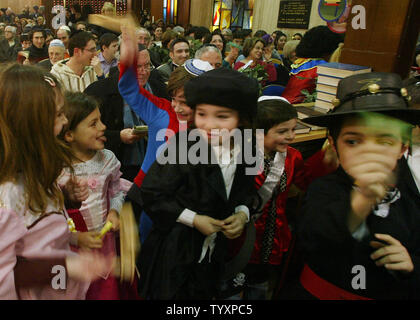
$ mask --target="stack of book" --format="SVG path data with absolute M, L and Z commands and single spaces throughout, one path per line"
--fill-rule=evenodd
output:
M 311 130 L 318 130 L 325 129 L 325 128 L 306 123 L 305 123 L 305 119 L 309 117 L 324 115 L 325 114 L 314 109 L 314 107 L 302 106 L 297 105 L 295 108 L 298 114 L 298 122 L 305 124 L 307 126 L 309 126 Z
M 338 63 L 328 63 L 317 66 L 317 70 L 318 76 L 316 89 L 317 93 L 317 96 L 314 109 L 321 112 L 325 113 L 334 108 L 332 101 L 336 96 L 338 83 L 342 79 L 352 75 L 371 72 L 373 70 L 369 67 L 348 64 Z

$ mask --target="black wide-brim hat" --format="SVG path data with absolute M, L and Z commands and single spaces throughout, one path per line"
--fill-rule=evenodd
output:
M 329 127 L 343 117 L 364 112 L 371 112 L 378 113 L 399 119 L 408 123 L 415 125 L 420 124 L 420 110 L 412 109 L 408 106 L 410 98 L 407 91 L 403 86 L 402 79 L 398 74 L 382 72 L 371 72 L 347 77 L 341 80 L 338 85 L 336 98 L 332 102 L 335 107 L 324 115 L 305 118 L 305 122 L 311 124 L 323 127 Z
M 259 86 L 257 81 L 235 70 L 224 68 L 218 68 L 204 73 L 197 77 L 192 79 L 185 84 L 184 89 L 184 93 L 187 105 L 193 108 L 200 104 L 210 104 L 229 108 L 237 111 L 251 121 L 255 118 L 257 111 L 257 103 L 259 95 Z

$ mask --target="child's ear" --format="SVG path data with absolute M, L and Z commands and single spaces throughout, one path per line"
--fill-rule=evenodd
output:
M 73 142 L 74 138 L 73 137 L 73 132 L 71 130 L 67 130 L 64 135 L 64 140 L 68 143 L 69 143 Z
M 399 153 L 398 159 L 401 159 L 402 157 L 408 149 L 410 147 L 406 144 L 403 144 L 401 148 L 400 155 Z
M 327 138 L 330 145 L 333 150 L 338 154 L 336 148 L 335 143 L 334 145 L 334 140 L 329 134 Z

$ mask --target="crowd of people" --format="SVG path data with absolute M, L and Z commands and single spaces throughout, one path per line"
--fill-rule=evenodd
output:
M 292 145 L 299 116 L 293 104 L 305 102 L 305 91 L 316 94 L 317 66 L 338 60 L 344 37 L 321 25 L 301 34 L 288 35 L 281 31 L 214 29 L 152 22 L 146 10 L 141 13 L 140 26 L 128 21 L 117 31 L 88 23 L 92 7 L 73 4 L 66 11 L 66 22 L 56 30 L 49 27 L 42 6 L 26 7 L 20 15 L 8 8 L 0 11 L 0 299 L 184 299 L 268 300 L 273 299 L 418 299 L 420 290 L 420 155 L 418 54 L 411 74 L 404 82 L 397 74 L 373 72 L 344 78 L 338 85 L 336 107 L 329 113 L 306 118 L 305 122 L 329 129 L 324 146 L 305 159 Z M 134 280 L 120 283 L 114 262 L 119 252 L 120 211 L 127 201 L 132 204 L 141 243 Z M 67 280 L 65 287 L 52 287 L 52 267 L 64 266 Z M 112 19 L 117 13 L 112 3 L 106 1 L 100 13 Z M 362 267 L 365 278 L 355 278 L 354 267 Z M 290 194 L 298 194 L 298 205 L 290 206 Z M 107 234 L 100 234 L 106 224 L 113 226 Z

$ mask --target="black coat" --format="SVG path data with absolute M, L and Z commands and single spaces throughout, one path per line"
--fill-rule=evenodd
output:
M 107 128 L 105 134 L 107 140 L 104 147 L 112 151 L 121 162 L 124 152 L 124 145 L 120 138 L 120 131 L 124 129 L 124 102 L 122 97 L 119 92 L 118 86 L 119 74 L 117 68 L 112 68 L 110 72 L 109 77 L 95 82 L 88 86 L 84 92 L 99 99 L 100 103 L 101 119 Z M 150 75 L 148 83 L 151 87 L 154 94 L 159 97 L 165 98 L 169 100 L 169 96 L 167 94 L 165 84 L 160 80 L 160 75 L 157 71 L 153 70 Z
M 302 248 L 304 261 L 317 275 L 340 288 L 357 295 L 375 299 L 396 299 L 419 298 L 420 278 L 420 209 L 417 203 L 413 200 L 404 183 L 398 182 L 397 187 L 401 193 L 401 198 L 390 205 L 390 210 L 388 216 L 384 218 L 371 213 L 366 220 L 370 234 L 360 241 L 353 238 L 347 226 L 347 216 L 350 211 L 350 195 L 353 185 L 353 181 L 340 166 L 336 172 L 314 181 L 308 190 L 303 207 L 303 217 L 299 228 L 298 239 Z M 374 233 L 388 234 L 401 242 L 407 249 L 412 259 L 414 266 L 414 271 L 409 275 L 404 275 L 400 272 L 390 273 L 383 267 L 377 267 L 370 256 L 375 250 L 368 243 L 374 239 Z M 352 268 L 357 265 L 362 265 L 366 271 L 366 289 L 352 289 L 352 280 L 357 275 L 352 273 Z M 299 284 L 293 289 L 285 290 L 289 292 L 291 298 L 310 298 L 310 294 Z
M 141 276 L 139 286 L 140 295 L 145 298 L 156 299 L 210 299 L 217 295 L 220 283 L 220 278 L 225 271 L 224 266 L 227 259 L 228 240 L 220 231 L 217 235 L 215 249 L 209 264 L 207 256 L 202 263 L 198 263 L 202 249 L 203 243 L 206 237 L 196 229 L 177 222 L 176 221 L 185 208 L 189 209 L 200 214 L 223 220 L 230 216 L 238 205 L 246 205 L 250 210 L 256 191 L 254 184 L 255 176 L 245 174 L 246 165 L 238 163 L 229 199 L 226 196 L 225 185 L 220 167 L 216 164 L 172 164 L 160 165 L 157 160 L 149 170 L 140 189 L 144 204 L 144 208 L 153 222 L 153 229 L 143 244 L 138 260 L 138 265 Z M 188 143 L 189 151 L 192 143 Z

